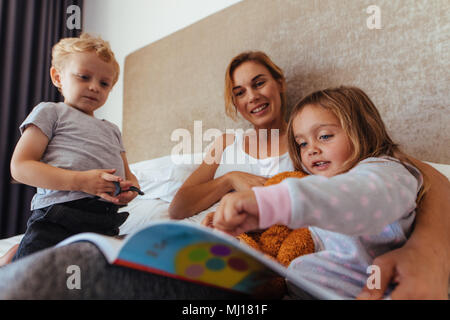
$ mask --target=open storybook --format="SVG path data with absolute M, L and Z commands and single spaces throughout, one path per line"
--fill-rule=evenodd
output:
M 181 221 L 160 221 L 151 223 L 141 229 L 122 238 L 110 237 L 93 233 L 82 233 L 71 237 L 61 242 L 58 246 L 60 246 L 79 241 L 88 241 L 94 243 L 102 252 L 109 263 L 202 284 L 210 285 L 249 294 L 257 293 L 262 288 L 267 287 L 267 283 L 275 274 L 287 278 L 287 268 L 231 236 L 220 231 L 203 226 Z M 314 286 L 314 284 L 294 279 L 288 279 L 298 288 L 319 299 L 340 299 L 337 295 Z

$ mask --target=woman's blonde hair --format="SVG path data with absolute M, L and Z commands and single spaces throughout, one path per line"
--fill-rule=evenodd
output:
M 224 97 L 225 101 L 225 110 L 227 115 L 234 120 L 236 119 L 237 112 L 234 101 L 233 89 L 233 73 L 243 62 L 252 61 L 258 63 L 267 68 L 273 78 L 280 83 L 281 87 L 280 98 L 281 96 L 281 109 L 284 117 L 286 113 L 286 101 L 285 78 L 282 69 L 277 66 L 264 52 L 258 51 L 248 51 L 240 54 L 233 58 L 226 69 Z
M 383 121 L 377 109 L 371 100 L 361 89 L 355 87 L 341 86 L 337 88 L 331 88 L 314 92 L 301 99 L 293 108 L 288 125 L 288 143 L 289 153 L 296 170 L 302 170 L 300 148 L 295 139 L 293 129 L 293 121 L 298 114 L 305 106 L 310 105 L 322 107 L 331 112 L 338 118 L 340 124 L 350 141 L 352 149 L 352 153 L 348 161 L 345 162 L 342 172 L 348 171 L 359 162 L 370 157 L 377 157 L 385 155 L 396 158 L 403 164 L 406 163 L 413 164 L 413 162 L 406 154 L 402 152 L 397 144 L 393 142 L 387 131 Z M 417 199 L 418 203 L 425 193 L 427 188 L 424 176 L 424 182 L 422 188 Z
M 79 36 L 81 37 L 65 38 L 61 39 L 58 43 L 53 46 L 52 53 L 52 65 L 55 69 L 60 70 L 63 68 L 67 56 L 73 53 L 88 52 L 95 52 L 98 57 L 105 62 L 112 64 L 115 71 L 115 76 L 113 80 L 113 86 L 117 81 L 119 76 L 120 68 L 117 62 L 108 42 L 99 37 L 94 37 L 87 33 L 84 33 Z

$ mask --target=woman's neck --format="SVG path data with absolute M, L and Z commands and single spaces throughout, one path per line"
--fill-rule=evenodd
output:
M 255 158 L 262 159 L 268 157 L 273 157 L 282 155 L 287 152 L 287 123 L 284 121 L 272 125 L 260 127 L 255 126 L 254 129 L 256 134 L 253 136 L 248 136 L 244 139 L 245 151 L 246 153 Z M 251 147 L 251 143 L 255 143 L 256 140 L 256 149 Z
M 259 130 L 267 130 L 270 136 L 270 132 L 273 130 L 279 130 L 279 136 L 284 135 L 287 129 L 287 122 L 283 119 L 277 119 L 270 123 L 262 125 L 263 126 L 254 126 L 254 130 L 255 128 L 256 132 L 259 132 Z

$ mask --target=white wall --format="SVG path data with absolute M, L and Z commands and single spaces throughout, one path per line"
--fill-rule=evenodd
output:
M 134 51 L 166 36 L 224 8 L 234 4 L 242 0 L 85 0 L 83 11 L 83 30 L 100 36 L 109 42 L 121 67 L 121 74 L 106 103 L 102 108 L 95 112 L 96 117 L 107 119 L 122 128 L 123 80 L 123 68 L 125 56 Z

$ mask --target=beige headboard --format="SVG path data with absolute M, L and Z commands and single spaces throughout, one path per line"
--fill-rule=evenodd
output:
M 170 154 L 173 147 L 181 142 L 171 141 L 171 133 L 178 128 L 188 129 L 194 136 L 194 120 L 201 120 L 203 133 L 210 128 L 217 128 L 223 131 L 227 128 L 246 127 L 243 121 L 234 122 L 225 116 L 223 99 L 224 73 L 229 60 L 244 50 L 263 50 L 284 70 L 287 80 L 289 108 L 301 97 L 310 91 L 341 84 L 355 85 L 365 90 L 378 107 L 394 139 L 409 153 L 419 159 L 450 164 L 450 51 L 449 44 L 450 24 L 449 20 L 450 4 L 448 0 L 357 1 L 353 0 L 245 0 L 131 54 L 126 58 L 124 74 L 123 136 L 130 163 Z M 366 21 L 377 12 L 366 13 L 366 8 L 374 4 L 378 5 L 381 21 L 381 29 L 370 29 Z

